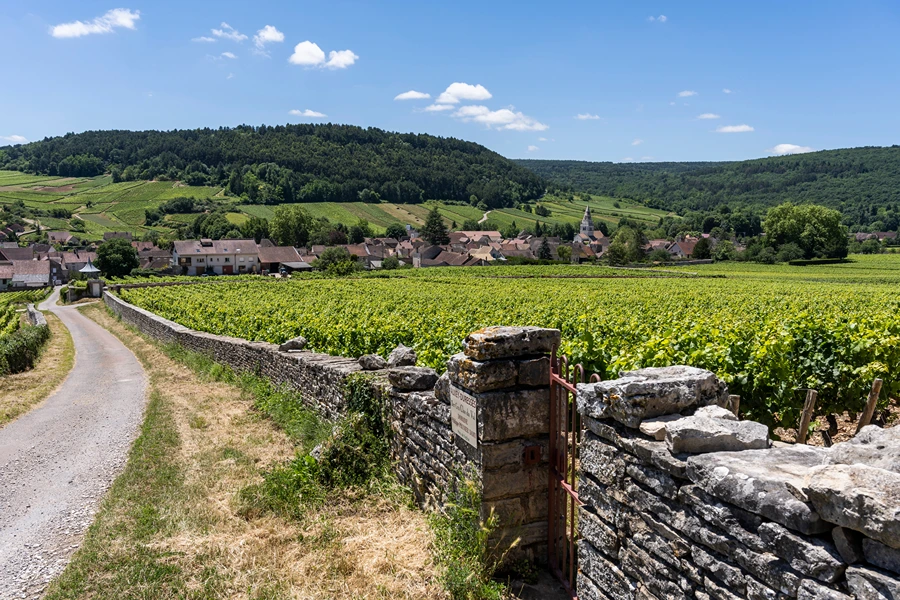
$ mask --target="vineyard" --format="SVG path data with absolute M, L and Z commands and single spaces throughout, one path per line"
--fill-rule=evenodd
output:
M 726 380 L 749 416 L 771 423 L 796 423 L 806 388 L 818 388 L 821 411 L 859 410 L 874 377 L 885 379 L 885 393 L 895 396 L 900 389 L 900 300 L 898 293 L 900 257 L 882 256 L 867 258 L 854 269 L 833 273 L 834 267 L 815 267 L 789 273 L 774 269 L 768 278 L 715 273 L 719 278 L 604 277 L 592 278 L 523 277 L 529 267 L 517 267 L 516 277 L 506 276 L 503 269 L 428 269 L 386 278 L 304 279 L 297 281 L 242 281 L 234 283 L 122 290 L 123 299 L 197 330 L 277 343 L 302 334 L 316 351 L 349 356 L 376 353 L 386 356 L 399 342 L 416 347 L 420 363 L 441 370 L 447 357 L 460 350 L 460 341 L 472 330 L 491 325 L 533 325 L 561 329 L 563 336 L 562 352 L 606 377 L 615 377 L 620 370 L 674 364 L 687 364 L 710 369 Z M 578 268 L 583 276 L 593 269 Z
M 20 321 L 20 314 L 16 311 L 20 306 L 24 304 L 37 302 L 47 295 L 43 289 L 39 291 L 30 291 L 8 292 L 0 293 L 0 340 L 1 340 L 19 329 Z

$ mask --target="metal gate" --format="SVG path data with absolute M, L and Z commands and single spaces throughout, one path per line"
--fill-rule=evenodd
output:
M 577 473 L 579 466 L 579 448 L 583 433 L 581 422 L 575 403 L 576 385 L 585 381 L 585 371 L 581 365 L 570 366 L 567 357 L 558 357 L 555 348 L 551 355 L 550 385 L 549 493 L 548 561 L 552 571 L 559 579 L 571 597 L 577 599 L 576 583 L 577 561 L 577 508 L 583 504 L 579 501 L 577 487 Z M 595 374 L 590 377 L 591 382 L 600 381 L 599 376 Z

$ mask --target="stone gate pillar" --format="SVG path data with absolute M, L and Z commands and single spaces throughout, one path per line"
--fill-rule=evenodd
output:
M 523 557 L 541 562 L 546 560 L 548 525 L 549 436 L 550 418 L 549 371 L 551 350 L 561 342 L 559 330 L 533 327 L 490 327 L 471 333 L 463 343 L 464 351 L 451 357 L 447 364 L 447 389 L 437 392 L 450 398 L 451 424 L 456 444 L 476 467 L 483 493 L 482 517 L 486 518 L 493 510 L 500 522 L 494 538 L 501 550 L 516 542 L 509 558 Z

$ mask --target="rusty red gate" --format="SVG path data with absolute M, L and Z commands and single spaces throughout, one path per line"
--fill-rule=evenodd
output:
M 567 358 L 558 356 L 555 348 L 551 355 L 550 384 L 549 493 L 548 561 L 551 569 L 573 599 L 577 599 L 576 583 L 577 563 L 577 510 L 581 503 L 578 496 L 577 477 L 580 444 L 583 434 L 581 420 L 576 407 L 576 384 L 585 382 L 585 371 L 581 365 L 570 366 Z M 591 383 L 601 379 L 595 373 L 590 378 Z

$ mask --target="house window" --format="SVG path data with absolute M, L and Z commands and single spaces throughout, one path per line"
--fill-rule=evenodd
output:
M 230 258 L 228 257 L 227 256 L 224 260 L 225 263 L 230 263 Z
M 242 256 L 239 260 L 240 262 L 244 262 L 244 258 Z

